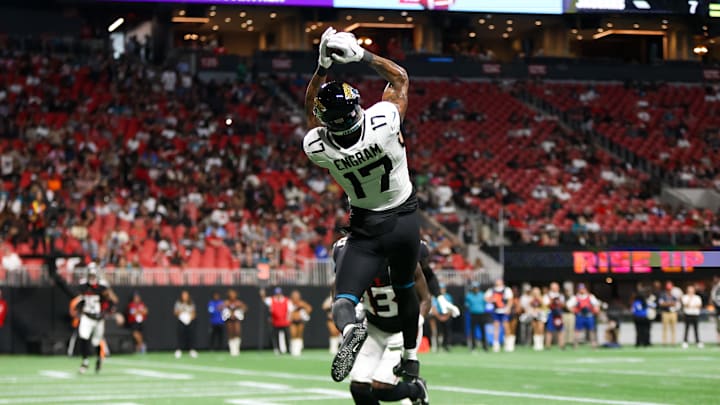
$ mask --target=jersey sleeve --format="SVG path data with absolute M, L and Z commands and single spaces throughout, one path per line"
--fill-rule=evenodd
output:
M 314 128 L 306 134 L 303 140 L 303 150 L 307 157 L 315 164 L 322 167 L 326 166 L 329 160 L 325 152 L 326 148 L 318 128 Z

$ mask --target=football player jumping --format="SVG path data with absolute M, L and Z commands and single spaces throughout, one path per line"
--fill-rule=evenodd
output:
M 360 312 L 365 314 L 367 322 L 368 338 L 358 353 L 356 362 L 350 373 L 350 390 L 356 405 L 379 405 L 379 401 L 390 401 L 411 400 L 413 404 L 429 404 L 428 390 L 424 379 L 418 377 L 400 380 L 395 374 L 395 367 L 400 363 L 403 341 L 399 320 L 398 304 L 394 300 L 395 294 L 391 284 L 389 270 L 387 266 L 376 274 L 370 287 L 364 292 Z M 422 337 L 422 326 L 431 306 L 431 298 L 427 283 L 419 265 L 415 274 L 415 291 L 420 301 L 419 335 L 418 340 Z M 347 247 L 347 236 L 338 240 L 333 247 L 333 257 L 336 261 Z
M 109 311 L 111 306 L 117 304 L 118 299 L 105 280 L 99 279 L 97 265 L 91 262 L 87 267 L 87 278 L 80 280 L 78 307 L 78 311 L 81 315 L 78 327 L 78 335 L 82 359 L 80 370 L 81 375 L 87 371 L 89 364 L 88 358 L 91 350 L 91 344 L 97 351 L 96 372 L 100 371 L 102 363 L 101 348 L 101 342 L 104 337 L 104 314 Z
M 402 367 L 408 376 L 417 377 L 419 373 L 416 338 L 418 331 L 419 302 L 413 286 L 420 245 L 418 205 L 409 172 L 401 125 L 407 109 L 409 80 L 405 69 L 393 62 L 363 49 L 351 33 L 337 33 L 329 27 L 321 37 L 319 65 L 306 90 L 305 109 L 309 131 L 303 139 L 304 152 L 313 163 L 328 170 L 348 196 L 351 211 L 347 248 L 339 255 L 335 282 L 336 294 L 332 312 L 334 322 L 343 335 L 341 346 L 332 363 L 331 376 L 336 381 L 342 381 L 352 369 L 356 356 L 367 337 L 367 328 L 355 318 L 355 306 L 378 272 L 389 265 L 393 289 L 398 305 L 398 320 L 402 328 L 404 351 Z M 361 62 L 367 64 L 388 82 L 380 102 L 367 109 L 361 108 L 359 91 L 345 82 L 326 82 L 327 70 L 335 63 Z

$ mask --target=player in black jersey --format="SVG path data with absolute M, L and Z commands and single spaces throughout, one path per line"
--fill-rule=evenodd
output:
M 118 301 L 117 297 L 105 280 L 99 279 L 97 265 L 91 262 L 87 267 L 87 278 L 80 280 L 77 311 L 81 315 L 78 327 L 78 335 L 82 359 L 80 371 L 81 375 L 87 371 L 89 364 L 88 358 L 91 351 L 91 345 L 96 348 L 97 353 L 96 372 L 100 371 L 102 364 L 101 349 L 100 345 L 104 335 L 104 317 Z

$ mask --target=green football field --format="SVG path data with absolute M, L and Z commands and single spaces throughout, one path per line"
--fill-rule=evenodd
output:
M 201 352 L 197 360 L 185 356 L 177 361 L 171 353 L 115 356 L 109 358 L 100 374 L 77 375 L 78 358 L 27 356 L 0 356 L 0 404 L 109 404 L 120 405 L 143 404 L 233 404 L 246 405 L 312 403 L 325 404 L 351 404 L 347 383 L 333 383 L 329 376 L 330 355 L 324 351 L 310 350 L 300 358 L 276 356 L 269 352 L 245 351 L 236 359 L 222 353 Z M 432 404 L 625 404 L 629 405 L 650 404 L 720 404 L 720 350 L 716 345 L 701 349 L 652 348 L 648 349 L 594 350 L 584 349 L 535 353 L 524 348 L 514 353 L 470 354 L 465 348 L 457 347 L 450 353 L 421 354 L 422 373 L 428 380 Z

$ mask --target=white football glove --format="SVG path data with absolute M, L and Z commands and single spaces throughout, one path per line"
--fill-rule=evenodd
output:
M 325 69 L 329 69 L 332 65 L 333 61 L 326 53 L 328 40 L 336 34 L 336 30 L 332 27 L 328 27 L 322 35 L 319 48 L 319 54 L 318 63 L 321 67 Z
M 357 42 L 356 38 L 352 33 L 342 32 L 334 35 L 330 38 L 327 44 L 327 47 L 339 50 L 342 54 L 332 54 L 331 57 L 334 61 L 341 64 L 345 64 L 353 62 L 359 62 L 363 58 L 365 51 Z

